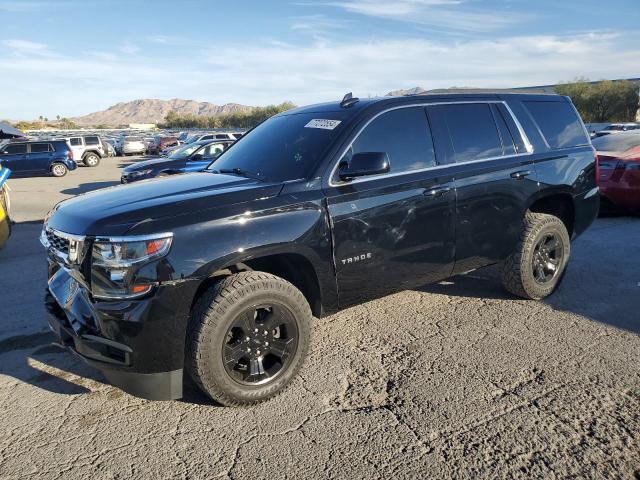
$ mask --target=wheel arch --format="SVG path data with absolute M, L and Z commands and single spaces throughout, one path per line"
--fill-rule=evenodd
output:
M 543 213 L 552 215 L 558 217 L 564 224 L 570 237 L 574 235 L 576 216 L 575 205 L 573 197 L 570 193 L 564 192 L 554 192 L 537 198 L 529 205 L 528 210 L 535 213 Z
M 200 283 L 192 301 L 191 308 L 195 305 L 198 299 L 213 285 L 228 276 L 243 271 L 259 271 L 275 275 L 289 282 L 299 289 L 307 300 L 314 316 L 319 318 L 323 313 L 323 301 L 319 278 L 313 263 L 306 257 L 299 253 L 274 253 L 261 256 L 253 257 L 239 261 L 218 269 L 212 273 Z

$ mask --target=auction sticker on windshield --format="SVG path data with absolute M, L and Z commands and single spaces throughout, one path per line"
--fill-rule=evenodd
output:
M 332 130 L 338 126 L 341 122 L 340 120 L 320 119 L 313 119 L 305 125 L 305 128 L 316 128 L 323 129 Z

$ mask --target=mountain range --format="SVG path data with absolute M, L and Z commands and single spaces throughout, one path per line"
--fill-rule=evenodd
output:
M 173 99 L 169 100 L 149 99 L 140 99 L 127 102 L 122 102 L 112 106 L 103 111 L 96 112 L 70 119 L 80 126 L 102 125 L 117 126 L 135 123 L 161 123 L 169 112 L 173 111 L 180 115 L 194 115 L 211 116 L 236 112 L 249 111 L 254 107 L 233 103 L 221 105 L 205 102 L 197 102 L 193 100 Z

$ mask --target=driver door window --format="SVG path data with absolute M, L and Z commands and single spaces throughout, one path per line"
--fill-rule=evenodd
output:
M 382 114 L 369 123 L 359 135 L 341 161 L 348 163 L 353 154 L 365 152 L 385 152 L 389 155 L 390 173 L 408 172 L 432 167 L 436 165 L 434 148 L 427 117 L 424 107 L 409 107 L 395 109 Z

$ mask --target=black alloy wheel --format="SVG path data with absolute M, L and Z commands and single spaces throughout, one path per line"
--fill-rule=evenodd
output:
M 532 261 L 533 274 L 536 281 L 541 284 L 546 284 L 554 280 L 559 272 L 563 261 L 564 251 L 561 239 L 553 231 L 541 237 L 535 246 Z
M 232 379 L 244 385 L 261 385 L 274 380 L 279 374 L 287 369 L 297 350 L 298 338 L 298 332 L 295 320 L 292 313 L 282 305 L 270 304 L 250 307 L 237 317 L 227 332 L 223 353 L 223 358 L 225 369 Z

